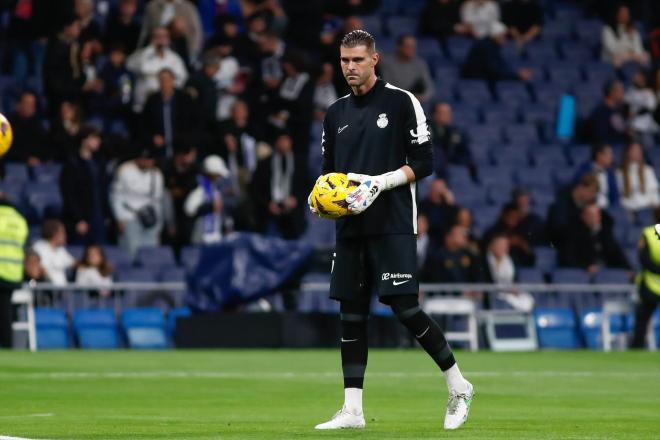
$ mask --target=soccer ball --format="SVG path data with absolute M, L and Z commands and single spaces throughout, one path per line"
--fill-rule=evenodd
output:
M 11 126 L 9 122 L 4 115 L 0 114 L 0 157 L 4 156 L 10 148 L 13 140 L 13 134 Z
M 318 213 L 320 217 L 328 219 L 337 219 L 350 214 L 347 208 L 348 205 L 345 200 L 346 196 L 357 187 L 354 182 L 349 181 L 347 175 L 342 173 L 330 173 L 321 176 L 317 179 L 311 194 L 311 200 L 312 206 Z

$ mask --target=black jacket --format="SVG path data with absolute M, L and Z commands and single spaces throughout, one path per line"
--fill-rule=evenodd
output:
M 104 163 L 100 161 L 94 161 L 97 172 L 95 177 L 92 172 L 88 162 L 77 155 L 71 157 L 64 165 L 60 177 L 60 188 L 63 205 L 62 211 L 64 222 L 68 224 L 74 224 L 80 221 L 92 222 L 96 209 L 100 210 L 103 219 L 108 218 L 109 212 L 109 205 L 107 197 L 108 191 L 108 183 Z M 94 189 L 99 199 L 95 201 Z
M 81 96 L 84 79 L 82 72 L 82 66 L 78 57 L 72 60 L 73 50 L 73 44 L 78 44 L 67 41 L 60 37 L 52 37 L 48 43 L 44 57 L 43 67 L 44 91 L 49 101 L 50 110 L 51 114 L 58 114 L 61 102 L 67 100 L 78 100 Z
M 594 235 L 581 220 L 570 229 L 567 239 L 559 248 L 559 260 L 560 266 L 569 267 L 587 268 L 592 265 L 598 265 L 610 268 L 619 268 L 630 269 L 630 265 L 619 244 L 613 234 L 612 221 L 610 217 L 603 211 L 602 228 Z
M 396 170 L 407 164 L 414 170 L 417 181 L 431 174 L 433 162 L 432 147 L 425 114 L 418 100 L 410 93 L 378 79 L 373 88 L 366 95 L 358 96 L 351 94 L 339 99 L 328 109 L 323 125 L 322 147 L 323 155 L 323 173 L 335 172 L 377 175 Z M 417 206 L 415 182 L 382 193 L 366 211 L 359 215 L 337 220 L 337 237 L 346 237 L 385 234 L 416 234 L 416 216 Z
M 475 79 L 482 79 L 490 81 L 507 80 L 514 80 L 519 79 L 517 74 L 503 57 L 501 53 L 501 49 L 498 43 L 491 38 L 485 38 L 476 41 L 470 50 L 462 67 L 461 74 L 464 78 Z
M 173 133 L 173 139 L 183 135 L 188 135 L 195 131 L 199 122 L 198 113 L 189 95 L 177 89 L 172 97 L 171 112 L 171 117 Z M 147 100 L 142 115 L 143 126 L 142 127 L 143 135 L 149 142 L 155 134 L 164 135 L 163 109 L 163 99 L 161 93 L 153 93 Z

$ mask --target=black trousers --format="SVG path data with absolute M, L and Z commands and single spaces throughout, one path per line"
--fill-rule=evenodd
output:
M 11 298 L 14 289 L 4 286 L 0 286 L 0 348 L 12 348 L 12 311 Z
M 646 345 L 646 334 L 649 322 L 656 308 L 660 302 L 660 296 L 650 291 L 642 284 L 639 290 L 639 294 L 640 300 L 636 307 L 635 314 L 635 325 L 633 339 L 631 345 L 634 348 L 644 348 Z

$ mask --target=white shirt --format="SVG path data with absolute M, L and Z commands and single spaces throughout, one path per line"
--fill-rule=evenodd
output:
M 627 198 L 624 194 L 624 187 L 623 174 L 621 170 L 617 170 L 617 182 L 619 186 L 621 197 L 621 204 L 625 209 L 633 211 L 656 207 L 660 204 L 660 198 L 657 178 L 654 170 L 648 165 L 644 165 L 645 192 L 641 192 L 641 185 L 639 177 L 639 164 L 635 163 L 631 163 L 628 167 L 628 177 L 630 180 L 630 194 Z
M 97 286 L 108 286 L 112 284 L 112 276 L 102 276 L 98 269 L 94 267 L 81 267 L 76 270 L 76 275 L 75 282 L 80 285 Z
M 121 165 L 118 169 L 113 182 L 111 192 L 111 202 L 115 218 L 120 221 L 133 221 L 136 217 L 135 211 L 149 204 L 155 208 L 158 218 L 162 219 L 162 209 L 164 189 L 164 181 L 162 173 L 155 167 L 149 170 L 143 170 L 137 167 L 134 161 L 129 161 Z
M 652 113 L 657 105 L 656 97 L 650 88 L 639 89 L 633 87 L 626 92 L 625 101 L 630 107 L 630 109 L 633 113 L 637 113 L 642 110 L 648 110 L 647 112 L 631 117 L 631 125 L 636 131 L 644 133 L 654 133 L 658 131 L 658 125 L 655 121 Z
M 204 226 L 205 216 L 201 216 L 196 219 L 193 229 L 191 240 L 194 244 L 208 244 L 220 242 L 222 239 L 223 212 L 212 212 L 208 214 L 213 216 L 213 224 L 217 227 L 210 231 L 205 231 Z M 198 185 L 187 197 L 184 203 L 184 211 L 187 216 L 191 217 L 195 217 L 199 209 L 206 201 L 206 195 L 203 187 Z M 222 195 L 219 193 L 215 195 L 222 200 Z
M 493 1 L 488 1 L 481 4 L 474 1 L 469 1 L 464 3 L 461 9 L 461 19 L 463 23 L 471 25 L 476 38 L 482 38 L 489 36 L 492 24 L 495 22 L 500 21 L 500 12 L 499 5 Z
M 627 53 L 631 52 L 640 55 L 644 53 L 644 51 L 639 33 L 635 28 L 631 31 L 626 30 L 624 26 L 619 26 L 618 32 L 616 34 L 610 26 L 604 26 L 602 31 L 601 38 L 602 49 L 601 56 L 603 61 L 610 62 L 614 60 L 615 55 Z
M 50 281 L 56 285 L 66 285 L 67 281 L 66 270 L 70 268 L 74 265 L 75 261 L 72 255 L 68 252 L 64 246 L 52 247 L 50 243 L 44 239 L 40 239 L 33 244 L 32 248 L 40 257 L 42 267 L 44 268 Z
M 135 74 L 136 78 L 134 95 L 133 110 L 136 112 L 141 112 L 149 95 L 159 90 L 158 74 L 161 70 L 166 68 L 170 70 L 174 73 L 176 87 L 181 87 L 185 84 L 188 74 L 184 63 L 177 53 L 168 48 L 163 49 L 162 57 L 158 55 L 154 47 L 150 45 L 142 49 L 139 49 L 128 57 L 126 64 L 127 69 Z

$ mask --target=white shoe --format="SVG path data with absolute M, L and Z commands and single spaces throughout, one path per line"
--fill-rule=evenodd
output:
M 468 391 L 464 393 L 458 393 L 454 391 L 450 392 L 444 424 L 444 429 L 451 430 L 456 429 L 463 425 L 467 420 L 469 411 L 474 395 L 474 389 L 471 383 L 466 381 L 468 386 Z
M 320 424 L 315 426 L 315 429 L 320 430 L 343 429 L 362 429 L 366 425 L 363 413 L 356 413 L 350 412 L 343 406 L 332 418 L 330 421 Z

